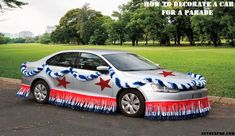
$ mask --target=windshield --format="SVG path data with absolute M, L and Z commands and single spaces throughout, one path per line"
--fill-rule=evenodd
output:
M 109 54 L 103 55 L 113 66 L 119 70 L 124 71 L 136 71 L 151 70 L 155 70 L 159 68 L 156 65 L 140 56 L 133 54 L 123 53 L 121 54 Z

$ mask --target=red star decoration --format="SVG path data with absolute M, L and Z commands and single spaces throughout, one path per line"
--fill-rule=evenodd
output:
M 104 91 L 102 90 L 106 88 L 104 87 L 110 88 L 112 87 L 108 84 L 110 80 L 111 79 L 105 80 L 103 80 L 100 76 L 99 80 L 100 78 L 100 82 L 99 82 L 94 85 L 99 85 L 101 87 L 101 91 Z
M 176 75 L 172 74 L 174 72 L 162 71 L 163 72 L 158 74 L 160 74 L 164 76 L 165 77 L 170 76 L 174 76 Z
M 66 88 L 67 84 L 70 84 L 70 82 L 66 81 L 65 77 L 62 78 L 64 79 L 57 79 L 58 83 L 57 86 L 64 86 L 62 87 Z

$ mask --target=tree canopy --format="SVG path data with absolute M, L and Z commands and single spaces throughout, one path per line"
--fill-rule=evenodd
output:
M 113 11 L 112 18 L 103 15 L 99 12 L 91 9 L 87 3 L 80 9 L 74 9 L 66 13 L 66 15 L 61 18 L 60 23 L 52 34 L 52 41 L 56 43 L 65 43 L 88 44 L 104 44 L 108 42 L 115 44 L 119 43 L 121 45 L 126 41 L 131 41 L 133 46 L 137 46 L 140 41 L 145 41 L 145 45 L 149 44 L 149 40 L 153 41 L 153 45 L 157 40 L 162 45 L 170 45 L 172 40 L 175 45 L 181 45 L 181 40 L 188 41 L 190 45 L 194 46 L 196 43 L 200 45 L 211 44 L 215 46 L 221 45 L 221 41 L 224 40 L 231 45 L 234 46 L 235 30 L 235 7 L 213 7 L 214 15 L 211 16 L 207 15 L 192 15 L 188 16 L 174 15 L 162 15 L 162 9 L 169 9 L 180 10 L 174 7 L 145 7 L 143 4 L 143 0 L 135 0 L 119 6 L 119 11 Z M 192 7 L 183 7 L 183 9 L 188 9 Z

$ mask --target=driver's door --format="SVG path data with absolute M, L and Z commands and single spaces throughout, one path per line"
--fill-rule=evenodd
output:
M 103 96 L 112 96 L 112 87 L 113 85 L 111 81 L 110 77 L 108 73 L 104 74 L 103 74 L 99 77 L 95 79 L 88 81 L 84 81 L 76 80 L 76 82 L 75 87 L 78 92 L 84 93 L 88 95 Z M 80 74 L 88 75 L 93 74 L 98 71 L 95 69 L 99 66 L 108 66 L 108 65 L 103 59 L 96 55 L 91 53 L 81 53 L 79 57 L 78 58 L 77 65 L 75 69 L 76 72 Z

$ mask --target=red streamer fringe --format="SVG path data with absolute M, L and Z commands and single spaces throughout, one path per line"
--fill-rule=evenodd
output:
M 210 105 L 207 97 L 203 97 L 205 98 L 191 99 L 187 100 L 171 101 L 160 101 L 146 102 L 146 112 L 172 112 L 185 111 L 189 111 L 202 110 L 206 108 L 209 108 L 210 110 Z
M 29 85 L 21 84 L 20 87 L 20 89 L 17 93 L 18 96 L 22 96 L 27 97 L 30 93 L 30 86 Z
M 50 94 L 50 99 L 55 100 L 61 100 L 70 101 L 75 103 L 79 103 L 79 105 L 83 105 L 81 104 L 88 105 L 92 105 L 105 108 L 106 109 L 116 109 L 116 99 L 114 98 L 106 97 L 92 96 L 81 94 L 76 93 L 72 92 L 56 90 L 55 89 L 51 89 Z

